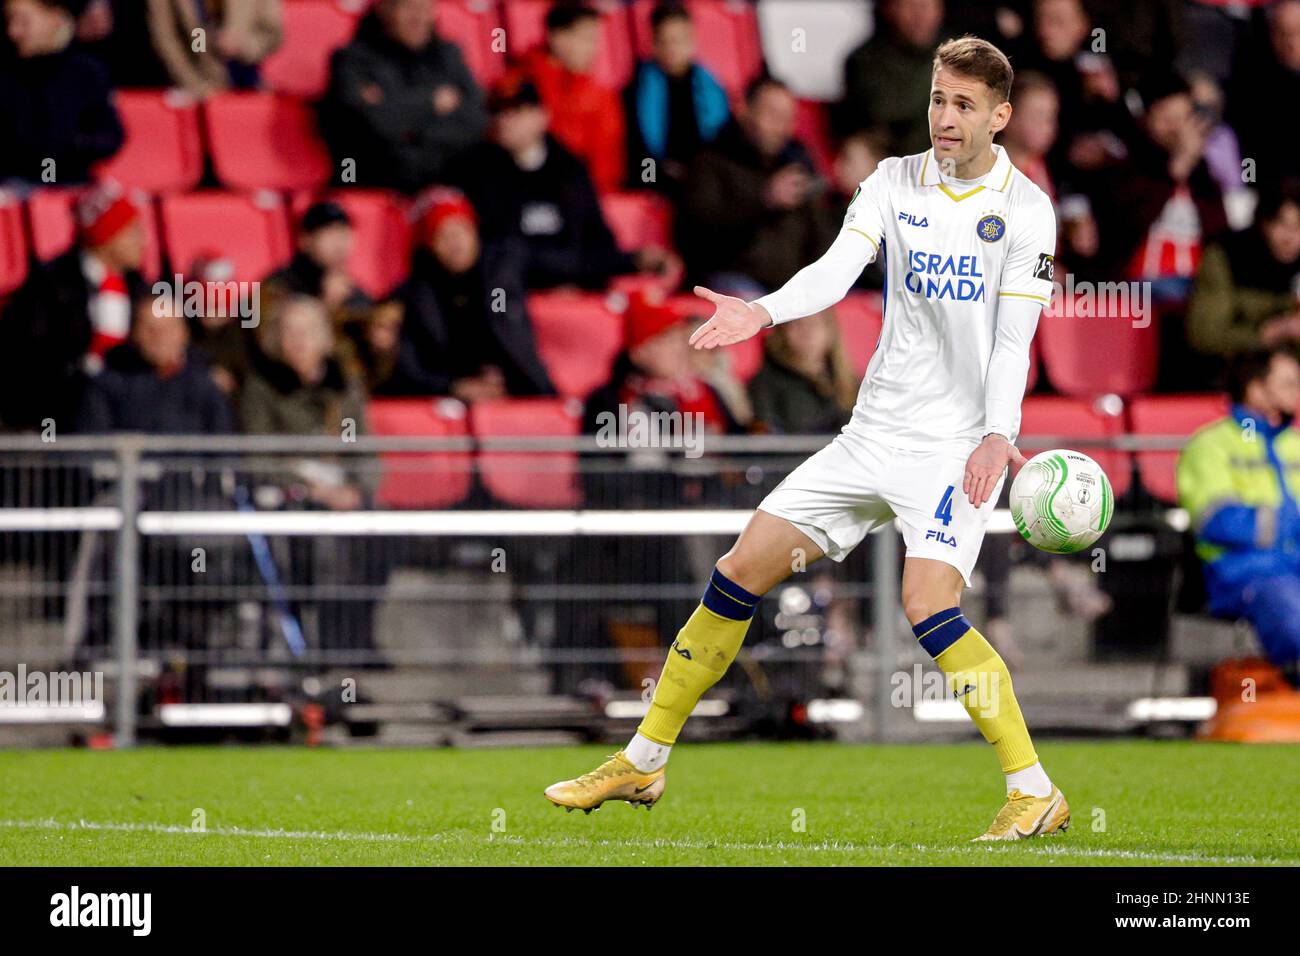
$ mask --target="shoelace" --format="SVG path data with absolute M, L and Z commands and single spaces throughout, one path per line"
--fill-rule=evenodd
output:
M 589 787 L 602 780 L 624 771 L 620 765 L 615 754 L 608 757 L 606 761 L 594 770 L 580 776 L 575 782 L 580 787 Z
M 1009 828 L 1019 815 L 1025 801 L 1035 799 L 1032 797 L 1024 794 L 1017 790 L 1008 795 L 1008 801 L 997 815 L 991 829 L 1002 827 Z

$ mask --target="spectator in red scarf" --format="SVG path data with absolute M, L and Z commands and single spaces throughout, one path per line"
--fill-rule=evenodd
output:
M 610 382 L 589 397 L 585 415 L 591 432 L 598 430 L 600 412 L 613 412 L 617 418 L 620 405 L 631 411 L 656 412 L 678 412 L 688 415 L 698 414 L 705 433 L 719 434 L 737 431 L 736 423 L 717 392 L 696 375 L 689 345 L 690 329 L 680 315 L 665 305 L 638 296 L 633 298 L 625 315 L 625 349 L 616 361 Z
M 590 76 L 600 48 L 601 26 L 599 13 L 589 5 L 561 0 L 546 15 L 546 44 L 530 52 L 523 59 L 522 70 L 539 91 L 543 104 L 551 114 L 550 131 L 555 138 L 584 162 L 597 189 L 602 192 L 619 189 L 625 170 L 625 122 L 621 98 L 616 92 L 601 85 Z
M 80 239 L 68 252 L 37 268 L 14 294 L 0 318 L 0 421 L 11 428 L 41 428 L 46 419 L 70 426 L 80 404 L 86 378 L 101 370 L 105 353 L 128 338 L 132 300 L 146 293 L 139 271 L 144 257 L 144 230 L 135 204 L 113 185 L 104 185 L 90 189 L 79 201 L 76 212 Z

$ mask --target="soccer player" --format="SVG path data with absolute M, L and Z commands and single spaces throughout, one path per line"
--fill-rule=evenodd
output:
M 1010 119 L 1011 64 L 1000 50 L 984 40 L 966 36 L 940 45 L 934 61 L 929 115 L 932 149 L 920 154 L 883 160 L 849 203 L 840 233 L 824 255 L 776 291 L 749 302 L 697 286 L 695 292 L 715 305 L 714 316 L 691 337 L 695 348 L 721 347 L 745 340 L 766 327 L 817 313 L 840 300 L 867 264 L 884 255 L 888 280 L 882 333 L 866 374 L 851 421 L 831 443 L 799 466 L 763 501 L 730 551 L 720 558 L 700 604 L 672 644 L 650 708 L 631 743 L 591 773 L 547 787 L 546 797 L 562 807 L 590 810 L 611 799 L 651 805 L 663 794 L 668 753 L 697 702 L 733 662 L 762 595 L 789 576 L 798 560 L 843 559 L 874 528 L 898 517 L 906 546 L 901 601 L 915 634 L 998 757 L 1006 779 L 1006 803 L 980 840 L 1009 840 L 1052 833 L 1068 827 L 1069 806 L 1038 760 L 1002 658 L 964 616 L 959 605 L 1009 464 L 1026 461 L 1015 447 L 1036 321 L 1051 297 L 1056 229 L 1052 204 L 992 140 Z

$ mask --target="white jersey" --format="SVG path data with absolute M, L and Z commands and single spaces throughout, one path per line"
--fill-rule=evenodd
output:
M 847 210 L 841 232 L 826 254 L 774 293 L 757 299 L 778 323 L 814 313 L 839 302 L 865 266 L 884 250 L 886 271 L 885 304 L 881 336 L 867 370 L 848 431 L 901 448 L 928 448 L 940 443 L 978 443 L 986 433 L 997 432 L 1015 441 L 1029 361 L 1029 347 L 1041 309 L 1052 295 L 1056 224 L 1051 200 L 1012 164 L 1004 149 L 995 145 L 996 161 L 980 185 L 959 187 L 943 176 L 932 152 L 885 160 L 860 186 Z

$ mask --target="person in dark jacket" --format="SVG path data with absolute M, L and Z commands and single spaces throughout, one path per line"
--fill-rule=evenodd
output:
M 797 101 L 780 81 L 764 77 L 752 82 L 747 92 L 744 111 L 723 129 L 717 140 L 692 163 L 677 221 L 678 242 L 691 276 L 703 285 L 756 295 L 781 285 L 806 263 L 820 257 L 833 239 L 838 223 L 819 199 L 827 184 L 816 177 L 808 151 L 794 137 Z
M 48 420 L 58 428 L 73 424 L 88 377 L 101 369 L 105 353 L 126 339 L 130 323 L 130 302 L 145 294 L 145 284 L 138 272 L 144 257 L 144 231 L 133 201 L 108 186 L 87 192 L 77 205 L 80 239 L 68 252 L 43 265 L 34 263 L 25 283 L 11 297 L 0 314 L 0 420 L 7 428 L 24 429 L 45 428 Z
M 0 183 L 11 186 L 70 185 L 90 180 L 92 165 L 117 153 L 124 141 L 123 129 L 111 99 L 112 91 L 106 68 L 74 42 L 76 17 L 85 5 L 85 0 L 7 0 L 4 9 L 8 34 L 15 56 L 0 63 Z
M 839 325 L 832 310 L 826 310 L 797 322 L 783 323 L 764 338 L 764 363 L 748 384 L 756 426 L 761 431 L 790 434 L 831 434 L 847 423 L 856 401 L 860 378 L 854 373 L 840 337 Z
M 529 289 L 571 285 L 595 289 L 604 287 L 613 276 L 642 271 L 664 274 L 677 269 L 676 257 L 663 249 L 649 248 L 630 253 L 620 250 L 602 212 L 591 178 L 580 161 L 548 134 L 549 115 L 532 83 L 518 74 L 510 74 L 494 89 L 491 104 L 493 119 L 490 140 L 461 157 L 451 178 L 467 195 L 478 214 L 485 244 L 514 239 L 527 254 L 526 284 Z
M 1192 346 L 1202 353 L 1227 357 L 1249 351 L 1285 345 L 1300 351 L 1300 185 L 1293 181 L 1265 191 L 1256 210 L 1255 224 L 1251 229 L 1226 235 L 1222 240 L 1208 247 L 1202 256 L 1189 305 L 1188 330 Z
M 696 61 L 695 27 L 687 9 L 679 2 L 663 2 L 652 11 L 653 59 L 641 63 L 623 95 L 628 124 L 628 184 L 633 187 L 646 186 L 677 196 L 690 163 L 701 149 L 713 141 L 731 116 L 726 92 L 711 73 Z
M 354 40 L 333 54 L 329 89 L 320 107 L 322 132 L 340 169 L 342 183 L 388 187 L 412 193 L 441 179 L 450 158 L 480 139 L 487 122 L 482 93 L 455 44 L 436 36 L 433 6 L 428 0 L 381 0 L 361 22 Z
M 843 136 L 862 129 L 885 128 L 902 155 L 925 151 L 931 146 L 927 113 L 935 49 L 945 35 L 943 30 L 944 0 L 884 0 L 878 7 L 878 28 L 873 36 L 849 55 L 844 64 L 844 96 L 840 105 L 831 113 L 836 134 Z
M 79 414 L 77 431 L 96 434 L 126 431 L 153 434 L 221 434 L 233 432 L 233 419 L 230 406 L 202 360 L 191 348 L 186 319 L 167 306 L 166 300 L 149 297 L 135 302 L 129 340 L 106 353 L 104 369 L 90 383 Z
M 526 296 L 518 263 L 523 253 L 511 238 L 484 248 L 480 241 L 475 212 L 462 193 L 454 189 L 436 188 L 425 198 L 420 223 L 421 243 L 415 254 L 410 278 L 396 295 L 404 310 L 394 370 L 376 391 L 384 395 L 451 395 L 467 403 L 504 396 L 549 395 L 555 392 L 536 351 L 525 305 Z

